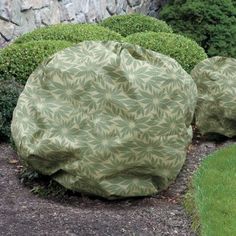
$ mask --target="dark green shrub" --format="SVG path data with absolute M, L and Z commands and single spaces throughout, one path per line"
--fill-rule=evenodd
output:
M 25 34 L 21 36 L 17 39 L 16 38 L 15 43 L 23 43 L 34 40 L 62 40 L 69 41 L 74 43 L 78 43 L 87 40 L 112 40 L 119 41 L 123 38 L 122 37 L 121 35 L 106 28 L 93 24 L 58 24 L 37 29 L 31 32 Z
M 17 81 L 23 84 L 25 84 L 29 76 L 44 59 L 60 50 L 61 50 L 72 45 L 72 43 L 65 41 L 50 41 L 34 41 L 22 44 L 13 44 L 3 49 L 0 53 L 0 80 L 6 80 L 14 78 Z
M 129 15 L 112 16 L 102 21 L 100 24 L 101 25 L 121 34 L 122 36 L 126 36 L 132 34 L 140 32 L 150 31 L 157 32 L 162 32 L 171 33 L 172 31 L 171 27 L 166 24 L 166 22 L 157 19 L 149 16 L 146 16 L 138 14 L 131 14 Z
M 174 31 L 185 35 L 197 41 L 205 50 L 209 56 L 222 55 L 220 56 L 236 57 L 236 5 L 235 0 L 197 0 L 174 0 L 163 8 L 160 14 L 160 18 L 164 20 L 173 27 Z
M 6 81 L 0 81 L 0 141 L 9 141 L 11 136 L 11 134 L 10 127 L 12 118 L 12 114 L 17 102 L 19 96 L 22 90 L 23 90 L 23 86 L 19 84 L 13 80 L 10 80 Z
M 197 63 L 207 58 L 207 56 L 203 49 L 194 41 L 183 36 L 175 34 L 165 33 L 145 32 L 143 33 L 138 33 L 128 36 L 125 41 L 130 43 L 139 45 L 145 48 L 167 55 L 173 58 L 181 64 L 184 69 L 189 73 Z

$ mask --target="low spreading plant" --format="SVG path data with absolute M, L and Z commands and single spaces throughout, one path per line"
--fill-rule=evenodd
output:
M 49 56 L 67 47 L 73 46 L 71 42 L 63 41 L 41 40 L 43 41 L 34 41 L 22 44 L 13 44 L 1 50 L 0 55 L 0 80 L 8 80 L 14 79 L 24 85 L 26 82 L 29 76 L 36 68 L 41 62 Z
M 176 34 L 166 33 L 146 32 L 141 33 L 137 33 L 129 36 L 125 38 L 125 41 L 130 43 L 139 45 L 145 48 L 167 55 L 173 58 L 182 65 L 182 66 L 188 73 L 192 70 L 196 64 L 203 60 L 207 58 L 207 56 L 203 48 L 199 46 L 196 42 L 190 39 L 183 36 Z
M 236 195 L 236 184 L 235 180 L 236 166 L 236 145 L 231 145 L 209 155 L 203 162 L 195 174 L 191 183 L 191 187 L 186 196 L 185 205 L 188 211 L 193 217 L 193 225 L 195 230 L 199 232 L 199 235 L 229 236 L 236 235 Z
M 60 24 L 56 25 L 53 25 L 37 29 L 31 32 L 25 34 L 21 36 L 15 40 L 15 43 L 23 43 L 35 40 L 63 40 L 68 41 L 73 43 L 77 43 L 88 40 L 108 40 L 121 41 L 122 37 L 121 35 L 108 29 L 98 25 L 92 24 Z
M 10 141 L 11 133 L 10 127 L 12 118 L 12 114 L 17 102 L 19 96 L 23 89 L 23 86 L 13 80 L 9 80 L 7 81 L 0 81 L 0 141 Z
M 30 169 L 25 168 L 20 172 L 19 176 L 21 184 L 22 183 L 26 186 L 30 188 L 32 193 L 41 197 L 52 197 L 56 198 L 61 199 L 67 195 L 69 191 L 59 184 L 53 180 L 46 176 L 44 176 Z
M 161 32 L 172 33 L 172 31 L 171 27 L 166 24 L 166 22 L 157 19 L 152 17 L 138 14 L 129 14 L 131 15 L 127 15 L 113 16 L 108 18 L 104 20 L 100 23 L 101 26 L 109 28 L 109 29 L 119 33 L 123 36 L 128 36 L 128 35 L 140 32 L 150 31 L 157 32 Z
M 235 0 L 197 0 L 171 0 L 163 9 L 160 13 L 160 18 L 164 20 L 169 24 L 170 24 L 175 32 L 182 34 L 195 40 L 203 47 L 209 56 L 216 56 L 218 55 L 230 57 L 236 57 L 236 5 Z

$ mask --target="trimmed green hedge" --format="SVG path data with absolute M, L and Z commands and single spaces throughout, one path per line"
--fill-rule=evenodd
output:
M 207 58 L 207 56 L 203 49 L 194 41 L 183 36 L 177 34 L 163 33 L 147 32 L 142 33 L 137 33 L 129 36 L 124 40 L 127 42 L 139 45 L 145 48 L 167 55 L 173 58 L 180 63 L 185 70 L 189 73 L 194 67 L 198 63 L 203 60 Z
M 11 132 L 10 127 L 12 118 L 12 114 L 17 102 L 19 96 L 23 89 L 23 86 L 19 84 L 13 80 L 9 80 L 7 81 L 0 81 L 0 141 L 9 141 L 11 136 Z
M 164 20 L 173 27 L 174 31 L 178 33 L 183 34 L 197 41 L 205 50 L 210 57 L 219 55 L 229 57 L 236 57 L 236 0 L 197 0 L 171 0 L 164 8 L 160 13 L 160 18 Z
M 110 40 L 121 41 L 122 37 L 121 35 L 108 29 L 98 25 L 92 24 L 58 24 L 37 29 L 31 32 L 25 34 L 21 36 L 15 40 L 15 43 L 23 43 L 35 40 L 62 40 L 69 41 L 74 43 L 78 43 L 87 40 Z
M 36 68 L 41 62 L 49 56 L 67 47 L 72 46 L 72 43 L 65 41 L 52 41 L 47 40 L 43 41 L 34 41 L 22 44 L 13 44 L 1 50 L 0 55 L 0 80 L 8 80 L 14 79 L 24 85 L 26 82 L 29 76 Z
M 129 15 L 112 16 L 102 21 L 100 24 L 101 25 L 121 34 L 121 35 L 126 37 L 128 35 L 140 32 L 150 31 L 157 32 L 161 32 L 172 33 L 172 31 L 171 27 L 166 24 L 166 22 L 157 19 L 149 16 L 146 16 L 138 14 L 131 14 Z

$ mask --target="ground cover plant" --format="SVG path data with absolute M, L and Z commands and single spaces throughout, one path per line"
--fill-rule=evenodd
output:
M 106 19 L 99 24 L 121 34 L 123 36 L 128 36 L 128 35 L 140 32 L 150 31 L 157 32 L 161 32 L 172 33 L 172 31 L 171 27 L 166 24 L 166 22 L 157 19 L 152 17 L 138 14 L 128 14 L 130 15 L 113 16 Z
M 194 223 L 195 229 L 200 227 L 199 231 L 201 236 L 208 236 L 212 235 L 217 236 L 227 236 L 236 235 L 236 184 L 236 145 L 231 145 L 211 154 L 205 159 L 193 178 L 192 184 L 192 188 L 186 196 L 185 206 L 190 213 L 194 215 Z
M 201 61 L 207 58 L 207 56 L 203 48 L 200 47 L 195 41 L 185 37 L 181 35 L 169 33 L 143 32 L 127 36 L 124 40 L 130 43 L 139 45 L 147 49 L 151 49 L 152 50 L 169 56 L 173 58 L 180 63 L 183 68 L 189 73 L 194 67 L 197 64 Z
M 28 42 L 34 40 L 63 40 L 68 41 L 74 43 L 78 43 L 87 40 L 112 40 L 119 41 L 123 38 L 122 37 L 121 35 L 115 32 L 101 26 L 94 24 L 60 24 L 56 25 L 53 25 L 37 29 L 31 32 L 25 34 L 19 37 L 15 40 L 15 43 L 23 43 Z
M 45 40 L 35 41 L 29 42 L 22 44 L 13 44 L 1 50 L 0 55 L 0 80 L 9 80 L 14 79 L 18 82 L 24 85 L 26 82 L 29 76 L 36 68 L 40 63 L 51 55 L 65 48 L 73 45 L 72 43 L 67 41 Z
M 205 50 L 209 56 L 221 56 L 236 57 L 236 5 L 234 0 L 197 0 L 171 0 L 164 8 L 160 13 L 160 19 L 165 20 L 168 24 L 172 26 L 173 30 L 178 33 L 183 34 L 197 41 Z
M 48 177 L 41 175 L 37 172 L 34 171 L 30 169 L 25 168 L 20 171 L 19 176 L 20 182 L 24 184 L 26 186 L 30 188 L 30 192 L 41 197 L 45 197 L 62 198 L 67 194 L 71 192 L 65 188 L 54 181 Z

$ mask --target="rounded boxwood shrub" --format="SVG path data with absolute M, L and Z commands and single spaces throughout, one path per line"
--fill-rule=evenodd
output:
M 173 58 L 180 63 L 185 70 L 189 72 L 193 69 L 196 64 L 203 60 L 207 58 L 207 56 L 203 49 L 194 41 L 190 39 L 180 35 L 176 34 L 165 33 L 147 32 L 142 33 L 137 33 L 129 36 L 124 40 L 130 43 L 136 44 L 148 49 L 167 55 Z
M 22 85 L 18 83 L 13 80 L 10 80 L 6 81 L 0 81 L 0 141 L 9 141 L 11 136 L 11 132 L 10 127 L 12 118 L 12 114 L 17 102 L 19 96 L 23 89 L 23 85 Z
M 173 0 L 163 8 L 163 9 L 160 13 L 160 18 L 164 20 L 169 24 L 170 24 L 175 32 L 183 34 L 197 41 L 205 50 L 209 56 L 214 56 L 218 55 L 232 57 L 236 57 L 236 5 L 235 0 L 197 0 Z
M 29 42 L 22 44 L 13 44 L 3 49 L 0 53 L 0 80 L 14 79 L 22 84 L 25 84 L 29 76 L 36 68 L 41 62 L 49 56 L 67 47 L 72 46 L 72 43 L 65 41 L 52 41 L 47 40 L 43 41 L 35 41 Z
M 108 40 L 121 41 L 122 37 L 121 35 L 108 29 L 98 25 L 92 24 L 58 24 L 37 29 L 31 32 L 25 34 L 21 36 L 17 39 L 16 38 L 15 43 L 22 43 L 34 40 L 62 40 L 69 41 L 75 43 L 77 43 L 88 40 Z
M 157 32 L 161 32 L 172 33 L 172 31 L 171 27 L 166 24 L 166 22 L 157 19 L 152 17 L 138 14 L 131 14 L 129 15 L 112 16 L 104 20 L 100 23 L 103 27 L 106 27 L 121 34 L 121 35 L 126 37 L 128 35 L 140 32 L 150 31 Z

